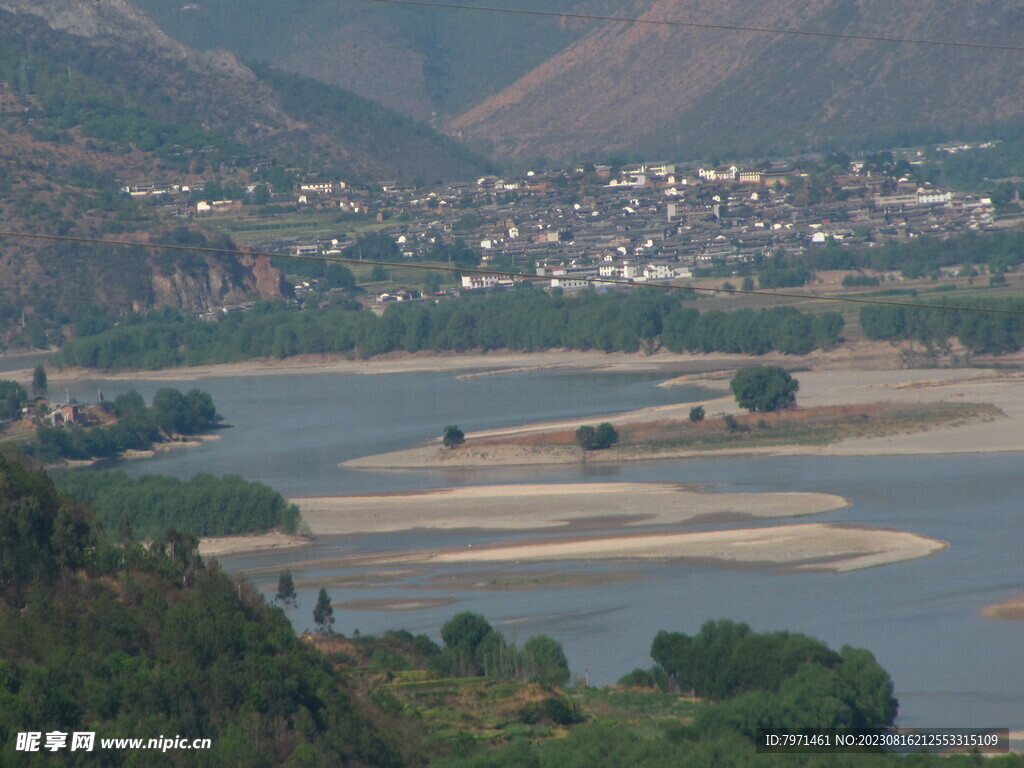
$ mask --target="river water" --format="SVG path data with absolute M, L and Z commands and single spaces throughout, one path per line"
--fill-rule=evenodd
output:
M 259 588 L 273 592 L 279 568 L 290 566 L 302 587 L 299 607 L 290 614 L 297 630 L 309 628 L 316 590 L 326 582 L 335 601 L 372 598 L 448 598 L 453 604 L 400 612 L 336 609 L 336 630 L 369 633 L 397 627 L 438 637 L 441 624 L 459 610 L 476 610 L 518 643 L 541 632 L 563 642 L 575 675 L 588 674 L 591 683 L 609 683 L 636 666 L 650 666 L 649 643 L 659 628 L 692 633 L 712 617 L 746 621 L 757 631 L 784 629 L 812 634 L 837 648 L 846 644 L 870 649 L 894 677 L 903 725 L 923 727 L 1024 727 L 1024 623 L 980 618 L 979 609 L 1017 594 L 1024 585 L 1024 475 L 1020 453 L 895 457 L 752 457 L 639 462 L 618 466 L 565 466 L 433 471 L 369 472 L 337 467 L 348 458 L 402 448 L 437 435 L 452 422 L 467 431 L 566 417 L 589 417 L 644 406 L 701 399 L 709 394 L 693 388 L 658 388 L 655 374 L 557 372 L 549 370 L 460 379 L 450 373 L 332 374 L 210 378 L 202 381 L 231 427 L 209 444 L 121 465 L 131 473 L 157 472 L 185 477 L 201 471 L 238 474 L 265 482 L 287 495 L 339 495 L 493 483 L 659 481 L 696 483 L 716 491 L 814 491 L 844 495 L 853 505 L 814 519 L 898 528 L 949 541 L 949 549 L 926 558 L 849 573 L 778 574 L 767 570 L 734 570 L 690 564 L 557 563 L 529 567 L 537 571 L 586 576 L 627 570 L 633 579 L 590 586 L 550 586 L 528 590 L 472 589 L 443 581 L 464 572 L 494 571 L 519 576 L 529 569 L 516 565 L 415 569 L 394 582 L 390 573 L 367 585 L 367 571 L 355 574 L 315 561 L 347 554 L 464 545 L 521 536 L 507 533 L 451 532 L 324 538 L 303 550 L 221 558 L 225 569 L 248 573 Z M 161 386 L 192 387 L 195 382 L 91 381 L 72 385 L 71 394 L 86 402 L 136 388 L 148 398 Z M 358 586 L 339 583 L 345 576 L 362 579 Z

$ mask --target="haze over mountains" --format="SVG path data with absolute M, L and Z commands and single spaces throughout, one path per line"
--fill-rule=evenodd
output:
M 417 116 L 433 115 L 451 133 L 496 156 L 521 162 L 558 161 L 623 152 L 693 157 L 815 148 L 828 144 L 856 144 L 868 137 L 903 139 L 1006 123 L 1021 116 L 1024 53 L 624 23 L 599 22 L 386 5 L 360 0 L 303 3 L 302 8 L 250 1 L 207 0 L 182 6 L 154 0 L 138 0 L 171 33 L 201 47 L 226 46 L 244 55 L 338 84 Z M 843 34 L 1014 45 L 1024 38 L 1024 5 L 1018 0 L 923 0 L 911 6 L 879 0 L 789 0 L 755 4 L 733 0 L 696 0 L 682 6 L 674 0 L 588 3 L 507 0 L 500 6 L 736 26 L 801 30 Z

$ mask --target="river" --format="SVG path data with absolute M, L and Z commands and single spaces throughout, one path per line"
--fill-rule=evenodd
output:
M 447 581 L 464 572 L 494 571 L 522 576 L 524 566 L 415 569 L 366 584 L 367 573 L 351 574 L 313 562 L 343 554 L 473 544 L 512 536 L 507 533 L 414 533 L 321 539 L 303 550 L 221 558 L 226 570 L 249 573 L 258 587 L 272 593 L 279 568 L 290 564 L 300 585 L 300 606 L 290 614 L 297 629 L 309 628 L 318 584 L 328 583 L 333 600 L 440 597 L 458 602 L 406 612 L 336 609 L 337 631 L 370 633 L 398 627 L 438 637 L 441 624 L 459 610 L 476 610 L 509 637 L 520 642 L 540 632 L 563 642 L 575 675 L 588 674 L 591 683 L 609 683 L 636 666 L 650 666 L 649 643 L 659 628 L 694 633 L 707 618 L 727 618 L 747 622 L 758 631 L 785 629 L 811 634 L 836 647 L 847 644 L 870 649 L 893 676 L 901 704 L 900 724 L 923 727 L 1024 727 L 1024 657 L 1021 653 L 1022 623 L 980 618 L 978 609 L 1017 594 L 1024 584 L 1019 552 L 1024 541 L 1024 481 L 1020 454 L 877 457 L 772 457 L 639 462 L 620 466 L 557 466 L 455 471 L 368 472 L 337 467 L 348 458 L 401 448 L 438 435 L 447 423 L 469 431 L 564 417 L 588 417 L 633 408 L 708 397 L 696 388 L 659 388 L 657 374 L 587 373 L 547 370 L 460 379 L 449 373 L 279 375 L 204 379 L 199 387 L 210 392 L 230 427 L 202 446 L 121 464 L 130 473 L 158 472 L 186 477 L 200 471 L 238 474 L 265 482 L 287 495 L 340 495 L 474 484 L 601 481 L 670 481 L 696 483 L 717 491 L 817 491 L 848 496 L 853 505 L 814 519 L 898 528 L 948 541 L 949 549 L 926 558 L 849 573 L 778 574 L 767 570 L 733 570 L 689 564 L 558 563 L 531 567 L 538 571 L 587 576 L 628 571 L 632 579 L 589 586 L 547 586 L 530 590 L 471 589 Z M 86 402 L 136 388 L 148 398 L 161 386 L 192 387 L 194 382 L 92 381 L 74 383 L 70 394 Z

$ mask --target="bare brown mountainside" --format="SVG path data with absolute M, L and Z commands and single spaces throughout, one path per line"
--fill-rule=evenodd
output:
M 864 136 L 894 134 L 906 128 L 956 128 L 1005 122 L 1024 115 L 1024 52 L 1016 52 L 622 23 L 605 23 L 493 96 L 453 120 L 448 129 L 497 154 L 527 161 L 540 157 L 556 160 L 619 150 L 659 151 L 686 156 L 813 146 L 832 141 L 855 141 Z M 747 27 L 776 28 L 860 35 L 1018 45 L 1024 38 L 1024 4 L 1018 0 L 920 0 L 912 4 L 872 0 L 782 0 L 758 4 L 733 0 L 694 0 L 682 6 L 675 0 L 640 0 L 626 4 L 616 15 Z

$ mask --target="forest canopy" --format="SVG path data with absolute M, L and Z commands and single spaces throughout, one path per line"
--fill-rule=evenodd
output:
M 457 351 L 506 349 L 530 352 L 557 348 L 631 352 L 663 346 L 673 352 L 721 352 L 758 355 L 774 351 L 797 355 L 838 344 L 843 326 L 842 316 L 834 312 L 811 314 L 787 307 L 753 310 L 700 312 L 687 304 L 691 294 L 676 295 L 652 289 L 602 294 L 588 290 L 570 298 L 526 286 L 504 293 L 468 296 L 438 303 L 414 302 L 391 305 L 381 318 L 363 310 L 333 309 L 294 311 L 268 303 L 210 324 L 174 311 L 125 317 L 118 325 L 90 336 L 83 333 L 62 348 L 62 363 L 94 368 L 157 368 L 230 362 L 259 357 L 283 358 L 299 354 L 342 353 L 367 358 L 395 351 Z
M 293 534 L 299 525 L 299 509 L 268 486 L 232 475 L 219 478 L 207 473 L 199 473 L 189 481 L 158 475 L 131 477 L 120 471 L 89 472 L 69 471 L 56 474 L 54 480 L 58 490 L 90 504 L 107 530 L 120 531 L 127 529 L 139 538 L 157 538 L 170 529 L 188 532 L 196 536 L 221 536 L 278 529 Z

